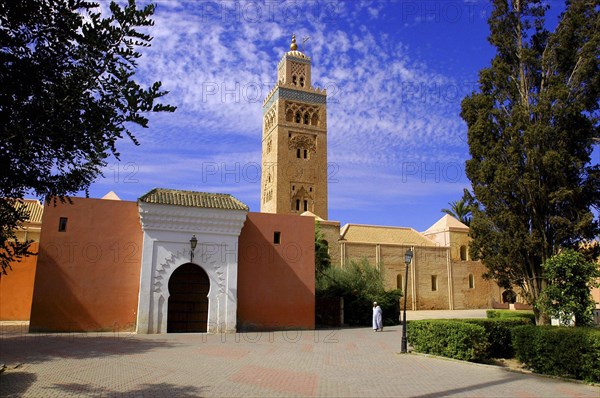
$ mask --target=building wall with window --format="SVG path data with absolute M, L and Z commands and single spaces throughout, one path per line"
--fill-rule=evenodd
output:
M 26 260 L 37 264 L 37 273 L 26 282 L 11 285 L 21 288 L 24 283 L 31 289 L 32 298 L 24 299 L 25 309 L 14 300 L 2 300 L 1 313 L 12 319 L 30 320 L 30 332 L 137 331 L 141 333 L 164 332 L 164 328 L 139 327 L 141 267 L 144 263 L 143 253 L 149 254 L 148 262 L 177 270 L 179 263 L 190 263 L 190 233 L 166 243 L 175 249 L 164 262 L 160 242 L 144 237 L 140 217 L 142 212 L 145 228 L 155 227 L 155 221 L 164 224 L 168 218 L 173 233 L 179 233 L 177 222 L 189 228 L 189 220 L 179 220 L 159 211 L 168 206 L 169 214 L 188 211 L 216 214 L 223 220 L 231 209 L 202 208 L 206 203 L 195 205 L 188 199 L 185 206 L 169 202 L 154 204 L 159 207 L 156 219 L 149 217 L 139 202 L 99 199 L 73 198 L 73 204 L 64 203 L 45 207 L 38 258 L 30 257 Z M 224 253 L 228 263 L 237 262 L 237 276 L 230 266 L 224 274 L 220 274 L 214 257 L 220 258 L 221 253 L 213 253 L 212 246 L 203 251 L 203 243 L 224 241 L 221 235 L 208 236 L 209 232 L 196 231 L 198 244 L 193 262 L 206 270 L 210 279 L 209 332 L 228 331 L 238 330 L 314 329 L 314 219 L 299 216 L 243 212 L 241 220 L 241 232 L 234 244 L 228 245 Z M 190 198 L 200 195 L 222 207 L 225 195 L 162 190 L 161 195 Z M 168 297 L 170 276 L 157 269 L 152 283 L 154 294 L 160 281 Z M 233 315 L 233 323 L 220 330 L 222 318 L 210 318 L 211 309 Z M 160 323 L 161 312 L 148 321 L 164 325 L 171 315 L 167 308 Z M 21 277 L 18 270 L 0 281 L 14 281 Z M 0 284 L 2 297 L 14 292 Z
M 248 213 L 239 241 L 238 292 L 238 330 L 313 329 L 315 324 L 315 295 L 314 246 L 314 222 L 312 218 L 293 215 L 283 215 L 263 213 Z
M 409 268 L 407 292 L 407 308 L 414 310 L 432 310 L 490 308 L 493 301 L 501 301 L 501 289 L 493 282 L 484 280 L 482 276 L 486 270 L 480 261 L 471 261 L 468 252 L 468 227 L 450 216 L 446 215 L 425 232 L 421 233 L 410 228 L 352 224 L 348 224 L 341 228 L 337 237 L 334 222 L 318 220 L 321 224 L 330 223 L 324 228 L 332 255 L 332 264 L 343 267 L 351 262 L 366 259 L 370 264 L 378 267 L 383 273 L 385 288 L 389 290 L 398 288 L 404 291 L 406 279 L 405 253 L 409 249 L 413 249 L 413 258 Z
M 140 273 L 142 234 L 136 202 L 104 199 L 72 198 L 72 204 L 66 203 L 45 206 L 44 211 L 37 268 L 34 285 L 30 323 L 30 331 L 68 332 L 73 331 L 131 331 L 135 329 Z
M 502 302 L 501 294 L 503 290 L 495 282 L 483 279 L 483 274 L 488 270 L 480 261 L 452 261 L 452 274 L 454 309 L 487 308 L 492 308 L 492 301 Z

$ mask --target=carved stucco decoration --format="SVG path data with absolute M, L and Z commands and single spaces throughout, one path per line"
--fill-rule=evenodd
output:
M 316 153 L 316 143 L 315 139 L 311 136 L 302 134 L 298 134 L 291 137 L 288 145 L 289 149 L 297 149 L 297 148 L 309 150 L 311 153 Z
M 164 285 L 168 283 L 168 279 L 164 276 L 170 276 L 172 266 L 176 264 L 180 265 L 181 261 L 179 259 L 184 258 L 186 259 L 190 257 L 190 249 L 183 249 L 176 252 L 172 252 L 170 256 L 159 263 L 157 265 L 153 275 L 153 292 L 164 296 L 168 287 Z M 224 266 L 216 261 L 214 254 L 205 252 L 199 255 L 202 257 L 202 264 L 213 268 L 218 276 L 218 288 L 220 293 L 224 293 L 225 289 Z M 203 250 L 200 248 L 195 251 Z

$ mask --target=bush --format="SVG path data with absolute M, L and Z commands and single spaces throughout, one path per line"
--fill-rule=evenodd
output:
M 416 352 L 425 353 L 463 360 L 472 361 L 484 358 L 487 350 L 488 344 L 485 330 L 483 326 L 452 320 L 420 320 L 416 321 L 409 321 L 407 325 L 407 337 L 408 341 L 413 347 Z
M 512 335 L 512 342 L 516 357 L 534 371 L 539 373 L 581 379 L 592 382 L 600 382 L 600 330 L 589 328 L 572 328 L 545 326 L 521 326 L 513 328 Z
M 522 318 L 529 319 L 531 324 L 535 326 L 535 316 L 532 311 L 527 311 L 505 310 L 487 310 L 486 315 L 488 319 L 501 318 L 499 319 L 514 318 Z
M 488 346 L 485 356 L 487 358 L 512 358 L 514 355 L 514 350 L 512 344 L 511 331 L 514 327 L 526 325 L 530 325 L 530 320 L 525 317 L 517 317 L 513 318 L 503 318 L 481 319 L 460 319 L 454 320 L 482 326 L 485 330 Z
M 315 285 L 315 292 L 317 300 L 344 297 L 344 322 L 349 325 L 358 326 L 372 326 L 372 301 L 377 301 L 383 311 L 383 325 L 387 326 L 399 324 L 399 300 L 402 292 L 398 289 L 385 292 L 383 274 L 379 269 L 370 265 L 365 258 L 360 261 L 351 261 L 345 268 L 331 267 L 317 273 Z M 325 313 L 317 313 L 316 318 L 321 319 L 329 315 Z

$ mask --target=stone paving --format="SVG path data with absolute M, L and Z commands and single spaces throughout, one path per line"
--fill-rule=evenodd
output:
M 0 340 L 0 363 L 7 364 L 7 370 L 0 375 L 0 397 L 108 397 L 290 397 L 294 396 L 351 397 L 425 397 L 447 396 L 474 397 L 600 397 L 600 387 L 535 375 L 510 372 L 502 368 L 412 354 L 400 354 L 401 327 L 386 327 L 383 332 L 375 332 L 369 328 L 349 328 L 334 330 L 247 333 L 212 335 L 198 334 L 138 335 L 126 333 L 50 334 L 33 335 L 25 333 L 26 326 L 2 325 Z M 412 312 L 409 319 L 427 316 Z M 445 317 L 437 312 L 430 316 Z

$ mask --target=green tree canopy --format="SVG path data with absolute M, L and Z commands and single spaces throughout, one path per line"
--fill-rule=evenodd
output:
M 497 50 L 490 67 L 480 70 L 479 90 L 463 99 L 461 115 L 468 125 L 468 141 L 471 157 L 466 164 L 466 172 L 473 189 L 471 234 L 473 255 L 482 260 L 489 270 L 488 275 L 505 287 L 519 285 L 534 303 L 539 296 L 547 280 L 542 264 L 563 248 L 578 246 L 582 241 L 594 238 L 600 230 L 591 210 L 600 208 L 600 168 L 590 162 L 594 139 L 600 136 L 599 111 L 600 73 L 600 20 L 597 2 L 582 0 L 567 1 L 555 32 L 545 29 L 546 2 L 536 0 L 493 0 L 493 11 L 489 20 L 490 32 L 489 41 Z
M 118 158 L 117 143 L 125 135 L 138 144 L 130 129 L 135 125 L 148 128 L 147 112 L 172 112 L 176 108 L 156 102 L 168 92 L 161 90 L 161 82 L 155 82 L 145 89 L 134 79 L 140 54 L 136 49 L 150 46 L 151 37 L 146 33 L 153 23 L 154 4 L 138 10 L 134 0 L 123 7 L 111 2 L 109 16 L 100 15 L 97 4 L 84 0 L 26 0 L 0 2 L 0 165 L 0 248 L 6 253 L 1 258 L 1 270 L 5 273 L 10 261 L 27 253 L 27 244 L 15 243 L 13 231 L 27 216 L 15 212 L 15 200 L 31 193 L 47 201 L 53 198 L 64 198 L 88 188 L 101 172 L 111 154 Z
M 558 319 L 564 325 L 570 325 L 574 316 L 575 326 L 583 326 L 590 325 L 593 320 L 593 311 L 595 303 L 591 295 L 591 288 L 600 286 L 596 278 L 600 278 L 599 264 L 587 260 L 582 254 L 571 249 L 567 249 L 547 260 L 543 265 L 544 272 L 549 284 L 543 289 L 539 305 L 543 309 Z

